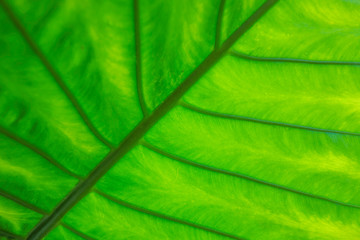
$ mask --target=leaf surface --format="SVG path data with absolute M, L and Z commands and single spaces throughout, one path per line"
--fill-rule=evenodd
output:
M 120 0 L 50 1 L 1 0 L 0 18 L 3 26 L 0 30 L 0 237 L 20 239 L 331 239 L 360 239 L 360 162 L 359 95 L 359 54 L 354 50 L 359 44 L 359 1 L 333 0 L 329 1 L 263 0 L 235 1 L 231 0 L 203 1 Z

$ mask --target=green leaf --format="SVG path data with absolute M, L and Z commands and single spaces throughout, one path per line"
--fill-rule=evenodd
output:
M 173 1 L 155 0 L 55 1 L 0 0 L 0 122 L 0 239 L 212 239 L 360 239 L 360 119 L 360 67 L 360 56 L 356 50 L 359 46 L 360 1 L 354 0 L 279 0 L 191 0 Z

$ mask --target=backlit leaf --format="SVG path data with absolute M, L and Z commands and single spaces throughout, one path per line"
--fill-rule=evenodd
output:
M 62 0 L 0 0 L 0 211 L 0 239 L 45 239 L 49 240 L 114 239 L 252 239 L 256 240 L 321 239 L 360 239 L 360 83 L 360 55 L 357 50 L 360 46 L 360 0 L 338 0 L 194 0 L 133 0 Z

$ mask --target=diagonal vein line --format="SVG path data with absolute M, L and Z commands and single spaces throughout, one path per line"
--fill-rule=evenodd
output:
M 179 105 L 180 105 L 185 108 L 198 113 L 215 117 L 222 118 L 238 120 L 243 121 L 247 121 L 262 124 L 269 125 L 273 125 L 283 127 L 293 128 L 303 130 L 311 131 L 328 133 L 345 135 L 356 136 L 360 136 L 360 133 L 344 131 L 318 128 L 306 126 L 287 123 L 272 121 L 259 119 L 248 117 L 242 116 L 223 113 L 216 112 L 204 109 L 185 102 L 186 101 L 182 101 Z
M 152 126 L 153 126 L 167 113 L 172 109 L 186 92 L 211 68 L 223 57 L 233 44 L 265 14 L 278 0 L 267 0 L 261 7 L 238 28 L 223 44 L 219 49 L 215 49 L 177 88 L 152 112 L 149 116 L 145 117 L 123 141 L 118 147 L 110 152 L 94 169 L 83 182 L 79 183 L 69 194 L 53 211 L 47 218 L 42 219 L 39 223 L 28 236 L 28 240 L 40 239 L 46 235 L 68 211 L 84 197 L 93 187 L 100 178 L 120 159 L 135 146 L 138 142 Z
M 6 0 L 0 0 L 0 4 L 8 16 L 11 21 L 32 50 L 37 56 L 47 70 L 68 98 L 82 119 L 89 129 L 94 135 L 96 137 L 103 143 L 110 148 L 113 148 L 113 145 L 104 138 L 93 125 L 90 120 L 85 113 L 80 104 L 76 99 L 76 98 L 69 89 L 64 82 L 58 73 L 51 64 L 37 45 L 30 36 L 22 24 L 15 15 L 11 8 L 6 2 Z
M 60 164 L 54 159 L 44 152 L 34 145 L 23 139 L 10 132 L 5 129 L 1 127 L 0 128 L 0 134 L 2 134 L 16 142 L 20 144 L 29 149 L 35 153 L 39 156 L 43 158 L 56 167 L 65 173 L 75 178 L 80 179 L 80 176 L 77 175 L 73 173 Z
M 222 26 L 224 10 L 225 6 L 226 0 L 221 0 L 219 8 L 217 20 L 216 27 L 215 44 L 215 49 L 218 49 L 221 43 L 221 38 Z
M 134 17 L 135 37 L 135 45 L 136 65 L 136 74 L 137 92 L 139 100 L 140 105 L 144 116 L 145 117 L 149 114 L 146 105 L 144 98 L 143 89 L 142 79 L 141 54 L 141 48 L 140 29 L 139 8 L 138 0 L 134 0 Z
M 250 60 L 258 61 L 271 62 L 280 62 L 297 63 L 312 64 L 333 65 L 360 65 L 360 62 L 342 61 L 333 61 L 327 60 L 329 61 L 319 60 L 308 60 L 304 59 L 284 58 L 265 57 L 261 57 L 253 56 L 238 52 L 233 50 L 229 54 L 232 56 Z
M 192 166 L 211 171 L 244 179 L 264 185 L 282 190 L 300 195 L 308 197 L 325 201 L 342 206 L 360 209 L 360 206 L 343 202 L 320 196 L 304 192 L 284 186 L 276 184 L 259 179 L 246 175 L 235 172 L 217 168 L 203 164 L 174 155 L 163 150 L 147 142 L 142 141 L 142 145 L 147 148 L 157 153 L 166 157 Z
M 153 216 L 167 220 L 192 227 L 198 229 L 208 232 L 209 232 L 229 238 L 234 239 L 240 240 L 244 240 L 244 239 L 234 235 L 230 234 L 211 228 L 191 222 L 180 219 L 170 216 L 151 210 L 131 204 L 131 203 L 118 199 L 98 190 L 94 190 L 96 193 L 118 204 L 123 206 L 134 210 L 140 212 Z
M 20 240 L 24 239 L 24 237 L 8 232 L 4 230 L 0 229 L 0 240 L 2 236 L 3 237 L 7 237 L 5 238 L 9 240 L 15 239 Z
M 75 234 L 87 240 L 95 240 L 95 239 L 79 231 L 64 223 L 61 223 L 62 226 Z
M 13 201 L 22 206 L 38 213 L 42 215 L 47 215 L 49 214 L 45 211 L 29 203 L 24 201 L 19 198 L 12 195 L 6 192 L 1 189 L 0 190 L 0 196 L 1 196 L 8 199 Z

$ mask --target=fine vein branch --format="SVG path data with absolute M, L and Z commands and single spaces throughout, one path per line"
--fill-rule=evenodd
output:
M 111 151 L 88 176 L 85 180 L 77 185 L 70 193 L 53 211 L 50 215 L 42 220 L 33 230 L 29 235 L 27 239 L 31 240 L 38 239 L 42 239 L 53 228 L 54 228 L 64 215 L 86 195 L 103 175 L 120 159 L 135 146 L 138 142 L 152 126 L 153 126 L 167 113 L 172 109 L 186 92 L 210 69 L 223 57 L 233 44 L 265 14 L 278 0 L 268 0 L 231 35 L 219 48 L 214 50 L 163 102 L 148 116 L 144 118 L 126 138 L 122 142 L 119 147 Z

